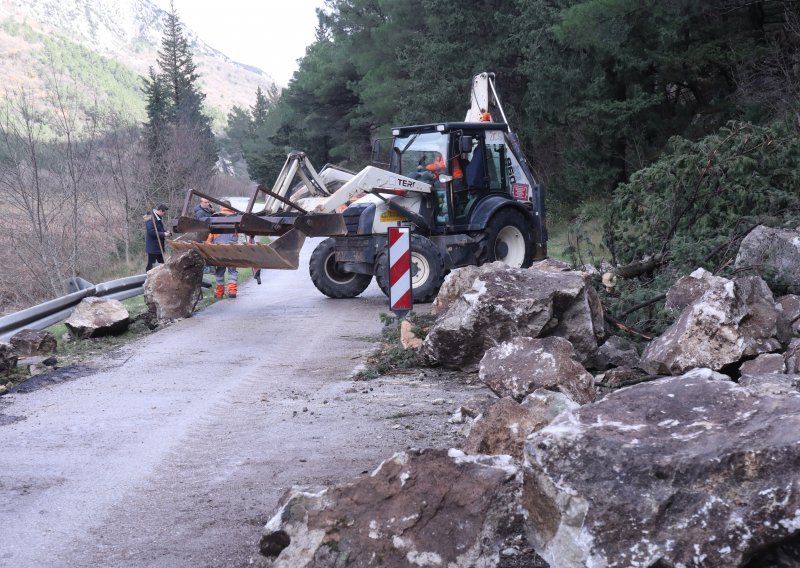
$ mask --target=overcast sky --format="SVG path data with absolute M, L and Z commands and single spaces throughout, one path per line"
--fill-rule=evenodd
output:
M 317 22 L 315 8 L 324 6 L 324 0 L 227 0 L 223 2 L 208 0 L 173 0 L 178 15 L 184 25 L 192 29 L 207 43 L 238 62 L 257 66 L 270 75 L 281 85 L 286 86 L 297 66 L 296 61 L 304 55 L 306 46 L 313 42 Z M 169 10 L 170 0 L 154 0 L 162 9 Z

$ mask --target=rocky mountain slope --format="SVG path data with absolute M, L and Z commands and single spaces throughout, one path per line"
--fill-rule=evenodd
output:
M 29 92 L 43 92 L 47 80 L 55 76 L 70 79 L 96 93 L 99 98 L 116 101 L 115 108 L 124 107 L 140 115 L 144 108 L 138 92 L 141 84 L 139 77 L 147 73 L 148 67 L 156 65 L 156 54 L 161 40 L 164 11 L 148 0 L 0 0 L 0 82 L 8 89 L 23 87 Z M 218 118 L 226 113 L 233 105 L 248 106 L 253 103 L 257 86 L 265 88 L 274 83 L 274 79 L 260 69 L 234 61 L 206 43 L 191 30 L 185 28 L 201 78 L 202 87 L 207 96 L 207 103 Z

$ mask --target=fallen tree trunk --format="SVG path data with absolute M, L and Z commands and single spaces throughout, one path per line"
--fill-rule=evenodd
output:
M 614 274 L 621 278 L 630 279 L 651 271 L 668 261 L 669 253 L 660 253 L 653 256 L 618 267 L 614 269 Z

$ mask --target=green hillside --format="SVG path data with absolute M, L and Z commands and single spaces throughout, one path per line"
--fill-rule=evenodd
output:
M 139 75 L 123 64 L 95 52 L 82 45 L 59 36 L 48 35 L 38 32 L 26 23 L 20 23 L 8 18 L 0 24 L 0 30 L 7 36 L 24 40 L 28 48 L 15 51 L 5 50 L 14 63 L 13 68 L 24 70 L 24 89 L 42 92 L 55 81 L 67 87 L 76 87 L 84 110 L 92 109 L 96 100 L 98 110 L 120 113 L 139 119 L 143 119 L 145 105 L 141 89 L 141 79 Z M 20 83 L 8 79 L 5 84 Z

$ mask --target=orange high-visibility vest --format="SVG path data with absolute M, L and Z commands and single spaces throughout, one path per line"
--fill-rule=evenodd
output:
M 433 163 L 427 165 L 426 168 L 431 171 L 446 171 L 446 165 L 442 157 L 443 156 L 437 156 Z

